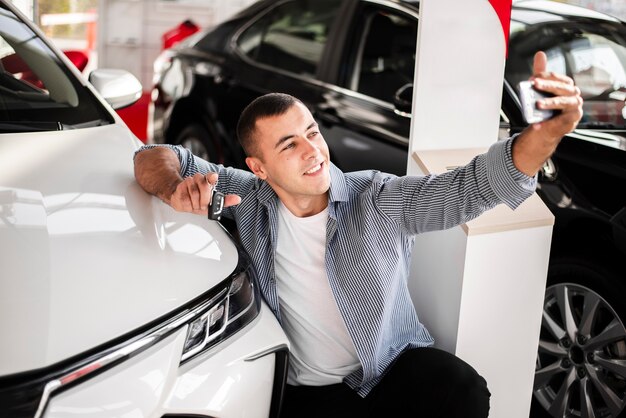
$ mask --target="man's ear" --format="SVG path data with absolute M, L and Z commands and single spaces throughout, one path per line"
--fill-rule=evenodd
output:
M 259 178 L 263 180 L 267 179 L 267 174 L 265 173 L 264 166 L 261 160 L 256 157 L 246 157 L 245 161 L 248 167 L 252 172 L 254 174 Z

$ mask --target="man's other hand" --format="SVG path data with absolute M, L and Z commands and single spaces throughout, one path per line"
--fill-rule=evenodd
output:
M 216 186 L 218 178 L 218 173 L 207 173 L 206 175 L 198 174 L 184 179 L 177 185 L 168 202 L 175 210 L 183 212 L 188 212 L 200 215 L 208 216 L 208 208 L 211 202 L 212 191 Z M 225 196 L 224 207 L 234 206 L 240 203 L 242 199 L 237 195 L 231 194 Z
M 575 129 L 583 114 L 581 93 L 579 88 L 575 86 L 573 80 L 565 75 L 546 71 L 547 63 L 547 58 L 545 53 L 541 51 L 536 53 L 534 57 L 532 80 L 536 89 L 553 94 L 554 96 L 537 101 L 538 109 L 549 109 L 561 111 L 560 113 L 548 120 L 533 124 L 524 130 L 514 141 L 512 151 L 513 162 L 517 169 L 529 176 L 533 176 L 539 171 L 546 160 L 552 155 L 563 136 Z
M 554 94 L 554 96 L 540 100 L 536 103 L 539 109 L 551 110 L 559 110 L 561 113 L 551 119 L 531 125 L 533 129 L 542 133 L 547 140 L 559 141 L 564 135 L 574 130 L 582 117 L 583 113 L 582 106 L 583 102 L 579 88 L 575 86 L 573 80 L 569 77 L 565 75 L 547 71 L 547 57 L 544 52 L 540 51 L 534 55 L 533 72 L 533 76 L 529 79 L 533 82 L 535 89 Z

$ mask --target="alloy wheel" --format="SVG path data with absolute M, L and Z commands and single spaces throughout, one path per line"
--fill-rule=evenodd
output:
M 553 285 L 547 289 L 544 304 L 541 336 L 539 344 L 534 386 L 534 397 L 552 417 L 570 417 L 593 418 L 618 417 L 626 404 L 626 330 L 620 318 L 609 304 L 597 293 L 586 287 L 569 283 Z

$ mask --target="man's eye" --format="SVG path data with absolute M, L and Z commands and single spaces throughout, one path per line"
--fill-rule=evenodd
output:
M 316 131 L 312 131 L 314 132 L 310 132 L 308 136 L 310 138 L 312 138 L 318 135 L 320 133 Z
M 285 150 L 295 147 L 293 146 L 295 146 L 293 142 L 288 144 L 282 149 Z

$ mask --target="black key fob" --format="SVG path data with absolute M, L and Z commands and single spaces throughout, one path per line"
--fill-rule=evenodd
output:
M 208 218 L 212 220 L 220 220 L 224 205 L 224 194 L 217 191 L 213 188 L 212 194 L 211 201 L 208 212 Z

